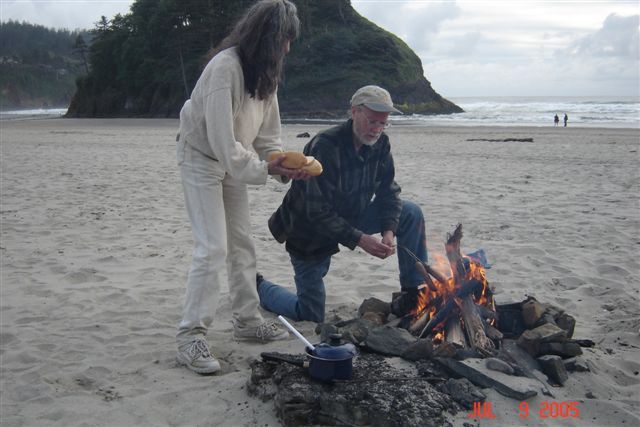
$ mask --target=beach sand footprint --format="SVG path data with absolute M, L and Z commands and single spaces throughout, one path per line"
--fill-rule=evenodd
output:
M 107 277 L 97 274 L 98 270 L 91 268 L 81 268 L 81 269 L 67 273 L 63 278 L 70 284 L 80 284 L 90 282 L 101 282 L 107 280 Z

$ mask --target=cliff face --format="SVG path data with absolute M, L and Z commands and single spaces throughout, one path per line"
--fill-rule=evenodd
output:
M 231 0 L 217 1 L 214 9 L 208 9 L 204 2 L 137 0 L 130 14 L 116 18 L 96 29 L 90 57 L 92 66 L 90 74 L 77 82 L 77 91 L 69 107 L 68 117 L 105 117 L 122 116 L 177 117 L 181 107 L 199 76 L 203 57 L 208 49 L 219 42 L 236 16 L 253 1 Z M 294 42 L 286 63 L 284 80 L 278 89 L 282 117 L 344 117 L 348 107 L 348 101 L 355 90 L 363 85 L 376 84 L 388 89 L 399 108 L 405 113 L 439 114 L 462 112 L 459 107 L 437 94 L 424 76 L 420 60 L 403 41 L 360 16 L 351 6 L 349 0 L 297 0 L 297 4 L 302 26 L 301 37 Z
M 404 42 L 394 35 L 378 27 L 358 14 L 351 6 L 349 1 L 339 0 L 326 0 L 322 2 L 298 1 L 303 30 L 300 39 L 295 42 L 287 59 L 285 81 L 279 93 L 280 106 L 284 116 L 342 116 L 348 108 L 348 101 L 357 88 L 369 84 L 376 84 L 388 89 L 399 109 L 406 113 L 439 114 L 462 112 L 461 108 L 437 94 L 424 76 L 421 60 Z

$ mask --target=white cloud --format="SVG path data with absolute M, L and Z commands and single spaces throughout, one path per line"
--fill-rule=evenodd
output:
M 480 32 L 476 31 L 468 32 L 459 36 L 454 35 L 439 45 L 435 53 L 436 56 L 449 57 L 467 57 L 477 52 L 478 46 L 484 43 L 484 37 Z
M 426 77 L 432 82 L 434 89 L 444 96 L 523 95 L 621 95 L 638 94 L 639 68 L 638 0 L 557 1 L 476 0 L 441 1 L 425 0 L 351 0 L 352 6 L 370 21 L 402 38 L 421 58 Z M 134 0 L 0 0 L 0 20 L 26 21 L 54 28 L 91 29 L 102 15 L 111 18 L 117 13 L 127 13 Z
M 355 9 L 369 19 L 402 38 L 421 58 L 426 77 L 430 80 L 435 90 L 444 96 L 529 95 L 638 95 L 639 66 L 638 5 L 637 0 L 602 1 L 461 1 L 453 2 L 364 0 L 351 2 Z
M 581 57 L 613 57 L 625 60 L 638 60 L 640 53 L 640 15 L 623 17 L 616 14 L 611 14 L 605 20 L 601 28 L 597 31 L 587 35 L 574 42 L 569 48 L 558 52 L 564 54 Z
M 388 1 L 372 2 L 353 0 L 352 5 L 361 14 L 379 26 L 393 33 L 402 39 L 415 50 L 423 50 L 428 49 L 434 34 L 438 33 L 443 24 L 447 21 L 452 20 L 459 16 L 460 10 L 455 2 L 449 1 L 408 1 L 392 2 Z
M 55 29 L 65 28 L 70 30 L 81 29 L 92 29 L 102 15 L 110 19 L 118 13 L 124 14 L 128 13 L 133 0 L 3 0 L 0 4 L 0 20 L 5 21 L 12 20 L 21 22 L 23 21 Z

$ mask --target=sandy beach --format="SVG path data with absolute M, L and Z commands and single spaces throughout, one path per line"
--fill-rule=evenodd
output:
M 262 402 L 245 392 L 251 364 L 262 351 L 303 352 L 297 339 L 264 345 L 234 342 L 227 295 L 224 291 L 215 323 L 208 336 L 214 354 L 221 360 L 222 373 L 202 377 L 176 365 L 174 337 L 180 317 L 192 242 L 175 156 L 176 120 L 116 119 L 55 119 L 1 121 L 1 146 L 0 426 L 279 426 L 272 402 Z M 498 419 L 479 421 L 480 426 L 640 426 L 640 129 L 525 127 L 432 127 L 400 124 L 389 129 L 402 196 L 421 205 L 427 219 L 428 248 L 432 262 L 442 255 L 444 238 L 459 222 L 464 225 L 463 251 L 484 248 L 492 267 L 486 274 L 499 302 L 524 300 L 527 295 L 562 307 L 577 320 L 575 337 L 597 342 L 583 356 L 592 372 L 572 373 L 564 388 L 554 388 L 555 401 L 580 401 L 580 417 L 567 419 L 544 419 L 535 414 L 525 420 L 518 418 L 518 403 L 490 390 L 487 394 Z M 396 258 L 380 261 L 359 250 L 344 249 L 334 257 L 326 280 L 329 310 L 349 317 L 366 297 L 388 300 L 399 287 Z M 268 232 L 267 221 L 288 189 L 271 178 L 265 186 L 251 188 L 252 218 L 260 271 L 271 280 L 294 288 L 288 255 Z M 315 124 L 286 124 L 283 137 L 286 149 L 300 150 L 309 139 L 295 137 L 304 131 L 313 135 L 326 126 Z M 296 322 L 295 326 L 310 338 L 315 338 L 313 322 Z M 450 421 L 459 426 L 470 421 L 462 411 Z M 528 401 L 532 407 L 550 399 L 539 395 Z M 533 142 L 503 140 L 533 138 Z

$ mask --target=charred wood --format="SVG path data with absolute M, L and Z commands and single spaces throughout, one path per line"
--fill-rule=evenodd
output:
M 418 337 L 424 337 L 431 333 L 435 328 L 437 326 L 447 318 L 450 312 L 456 305 L 455 299 L 451 298 L 444 306 L 442 309 L 438 310 L 435 316 L 430 319 Z M 478 287 L 482 287 L 482 283 L 476 280 L 471 280 L 462 286 L 460 289 L 456 290 L 455 295 L 458 298 L 462 298 L 467 296 L 476 291 Z
M 385 358 L 375 355 L 363 354 L 354 361 L 353 378 L 347 381 L 339 381 L 329 384 L 311 379 L 305 369 L 285 363 L 256 361 L 251 364 L 252 374 L 247 384 L 247 392 L 265 401 L 272 401 L 281 424 L 285 426 L 318 425 L 427 426 L 439 427 L 451 425 L 446 416 L 446 412 L 455 413 L 458 406 L 449 396 L 437 390 L 429 381 L 441 382 L 441 377 L 435 378 L 421 377 L 409 378 L 406 373 L 385 362 Z
M 426 263 L 421 262 L 417 260 L 415 264 L 418 271 L 424 278 L 426 284 L 431 291 L 436 292 L 438 291 L 438 289 L 434 283 L 426 268 Z
M 460 310 L 464 323 L 465 331 L 471 347 L 488 350 L 495 348 L 495 346 L 492 341 L 488 338 L 485 332 L 484 325 L 472 297 L 470 295 L 463 298 L 460 305 Z
M 447 256 L 452 270 L 454 283 L 456 288 L 461 286 L 464 280 L 466 273 L 466 271 L 460 250 L 460 241 L 463 235 L 462 230 L 462 224 L 458 224 L 453 233 L 449 235 L 448 239 L 445 246 Z
M 461 314 L 463 318 L 465 330 L 469 343 L 472 348 L 477 348 L 487 350 L 494 348 L 494 343 L 485 335 L 484 326 L 472 297 L 469 295 L 462 298 L 459 305 Z M 464 282 L 466 274 L 466 270 L 460 249 L 460 241 L 463 235 L 462 230 L 462 224 L 459 224 L 451 235 L 450 234 L 445 246 L 447 257 L 451 266 L 454 282 L 457 288 L 461 286 Z
M 462 329 L 460 321 L 457 317 L 450 316 L 447 320 L 445 324 L 445 340 L 453 345 L 458 347 L 463 348 L 467 346 L 465 335 Z
M 430 266 L 430 265 L 426 264 L 425 267 L 427 272 L 437 281 L 442 285 L 445 285 L 447 282 L 447 278 L 442 275 Z

